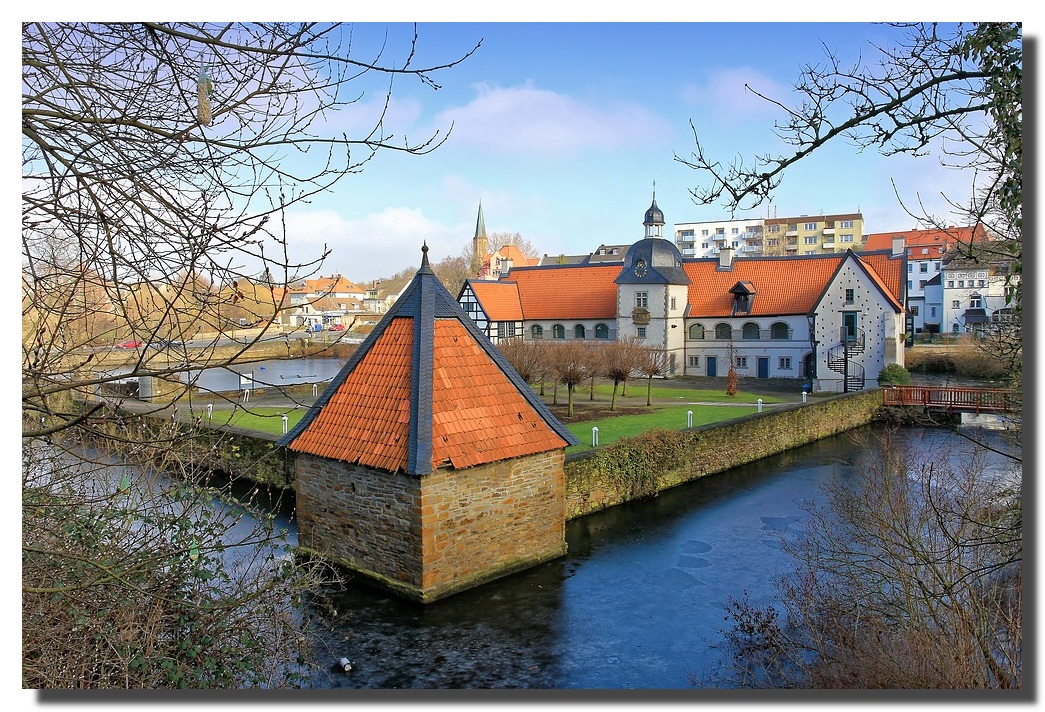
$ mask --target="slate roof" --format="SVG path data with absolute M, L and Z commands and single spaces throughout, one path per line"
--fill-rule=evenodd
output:
M 566 447 L 577 442 L 467 316 L 433 274 L 424 248 L 422 264 L 412 282 L 300 422 L 276 443 L 293 450 L 395 472 L 421 475 L 447 464 L 457 469 Z

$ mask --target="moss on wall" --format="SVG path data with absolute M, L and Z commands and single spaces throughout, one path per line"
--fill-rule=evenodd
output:
M 882 404 L 882 393 L 878 389 L 839 396 L 815 402 L 783 407 L 722 423 L 685 430 L 654 430 L 634 438 L 625 438 L 607 446 L 568 457 L 565 466 L 567 503 L 566 517 L 572 519 L 628 501 L 645 497 L 685 482 L 736 467 L 873 422 Z

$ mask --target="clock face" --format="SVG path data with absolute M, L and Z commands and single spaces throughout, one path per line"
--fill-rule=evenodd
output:
M 643 259 L 640 259 L 635 262 L 634 269 L 634 274 L 638 277 L 644 277 L 647 272 L 647 265 Z

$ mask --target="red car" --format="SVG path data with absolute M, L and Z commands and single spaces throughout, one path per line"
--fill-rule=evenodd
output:
M 129 340 L 118 344 L 117 343 L 117 348 L 138 348 L 143 346 L 143 342 L 139 340 Z
M 343 331 L 346 327 L 342 324 L 333 324 L 329 329 L 329 330 L 334 331 Z

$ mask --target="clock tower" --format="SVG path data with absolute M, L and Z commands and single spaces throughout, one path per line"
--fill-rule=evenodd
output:
M 666 351 L 667 375 L 682 372 L 684 348 L 684 321 L 690 280 L 682 266 L 682 256 L 675 244 L 663 238 L 664 215 L 657 205 L 654 192 L 653 202 L 644 216 L 645 237 L 631 246 L 624 257 L 622 269 L 615 281 L 617 288 L 617 332 L 620 337 L 632 337 L 645 346 Z

